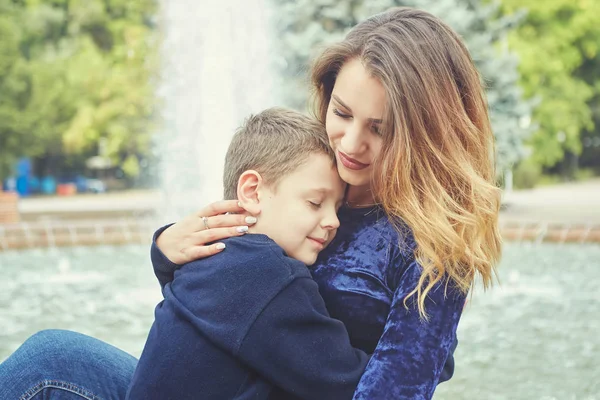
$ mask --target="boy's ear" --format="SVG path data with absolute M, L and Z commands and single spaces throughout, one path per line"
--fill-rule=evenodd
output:
M 248 170 L 243 172 L 238 180 L 237 193 L 238 200 L 246 211 L 253 215 L 259 215 L 261 210 L 260 206 L 259 191 L 264 184 L 262 177 L 256 170 Z

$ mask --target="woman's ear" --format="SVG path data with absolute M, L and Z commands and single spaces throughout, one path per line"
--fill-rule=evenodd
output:
M 243 208 L 249 213 L 253 215 L 259 215 L 261 210 L 260 205 L 259 190 L 264 184 L 261 174 L 254 170 L 248 170 L 243 172 L 238 180 L 237 193 L 238 200 Z

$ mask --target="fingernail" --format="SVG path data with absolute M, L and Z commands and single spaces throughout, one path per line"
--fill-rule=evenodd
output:
M 226 245 L 223 243 L 219 243 L 215 245 L 216 249 L 220 250 L 225 249 Z
M 240 201 L 238 201 L 237 204 L 239 208 L 242 208 L 242 205 Z
M 251 216 L 248 216 L 245 218 L 245 222 L 248 224 L 253 224 L 257 222 L 257 219 L 256 218 Z
M 244 233 L 248 232 L 248 226 L 240 226 L 236 228 L 236 231 L 239 233 Z

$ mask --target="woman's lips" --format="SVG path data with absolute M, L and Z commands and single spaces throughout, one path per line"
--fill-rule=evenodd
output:
M 342 152 L 338 150 L 338 155 L 341 163 L 347 168 L 353 170 L 361 170 L 366 168 L 370 165 L 368 164 L 364 164 L 348 156 Z

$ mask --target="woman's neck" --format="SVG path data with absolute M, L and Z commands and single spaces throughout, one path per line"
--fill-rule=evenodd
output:
M 364 186 L 348 186 L 346 197 L 346 206 L 353 208 L 359 208 L 372 206 L 377 204 L 373 196 L 373 194 L 369 185 Z

